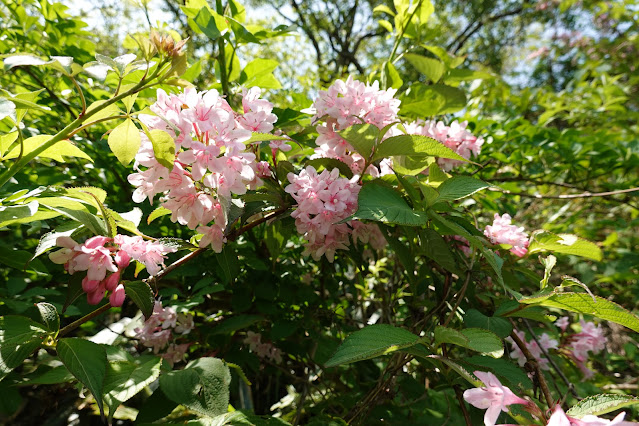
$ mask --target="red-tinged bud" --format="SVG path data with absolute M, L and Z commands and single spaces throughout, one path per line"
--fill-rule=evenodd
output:
M 105 287 L 107 291 L 114 291 L 119 283 L 120 277 L 120 271 L 113 273 L 106 278 L 103 282 L 104 286 Z
M 88 293 L 87 294 L 87 302 L 91 305 L 96 305 L 100 303 L 100 302 L 104 297 L 106 292 L 102 286 L 99 286 L 95 291 Z
M 125 299 L 125 289 L 123 285 L 119 283 L 115 289 L 109 296 L 110 304 L 115 307 L 121 307 Z
M 96 280 L 90 280 L 87 275 L 82 281 L 82 287 L 85 292 L 90 293 L 95 292 L 98 288 L 100 285 L 100 281 Z
M 121 270 L 125 268 L 129 265 L 131 258 L 129 254 L 125 251 L 121 250 L 116 253 L 115 258 L 115 262 L 119 269 Z

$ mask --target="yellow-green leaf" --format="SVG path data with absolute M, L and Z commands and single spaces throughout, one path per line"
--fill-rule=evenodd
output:
M 118 126 L 109 134 L 108 143 L 112 151 L 121 163 L 126 166 L 134 159 L 141 145 L 141 137 L 138 129 L 131 119 L 126 119 L 123 123 Z

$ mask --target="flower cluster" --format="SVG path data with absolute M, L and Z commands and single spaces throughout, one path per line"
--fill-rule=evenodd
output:
M 486 227 L 484 234 L 493 244 L 507 244 L 512 246 L 510 251 L 518 257 L 522 257 L 526 254 L 529 243 L 529 238 L 523 227 L 518 227 L 511 224 L 512 217 L 508 214 L 504 214 L 500 218 L 500 214 L 495 214 L 493 224 Z
M 362 174 L 365 161 L 360 155 L 356 153 L 351 145 L 337 133 L 353 125 L 366 123 L 372 124 L 381 129 L 386 126 L 398 121 L 400 100 L 393 98 L 396 89 L 380 90 L 377 80 L 371 85 L 356 81 L 350 76 L 346 81 L 338 80 L 325 91 L 320 91 L 311 109 L 315 114 L 312 121 L 325 120 L 323 124 L 316 126 L 319 136 L 316 141 L 317 147 L 314 154 L 318 158 L 335 158 L 347 164 L 355 174 Z M 374 176 L 379 175 L 379 171 L 375 166 L 370 166 L 367 172 Z
M 625 412 L 620 413 L 612 420 L 603 419 L 594 415 L 587 415 L 578 419 L 566 415 L 561 406 L 557 405 L 546 426 L 614 426 L 612 425 L 621 426 L 628 426 L 639 425 L 637 422 L 630 422 L 624 421 L 625 416 Z
M 364 224 L 356 221 L 351 221 L 347 223 L 338 223 L 356 211 L 358 195 L 361 188 L 355 181 L 339 177 L 339 169 L 325 170 L 319 174 L 311 165 L 296 175 L 290 172 L 287 177 L 290 183 L 285 189 L 297 202 L 297 208 L 291 215 L 295 220 L 297 231 L 304 236 L 307 241 L 305 255 L 311 254 L 314 259 L 319 260 L 324 254 L 329 261 L 333 261 L 336 249 L 348 249 L 350 234 L 355 241 L 359 240 L 363 243 L 370 242 L 373 247 L 378 248 L 383 247 L 386 243 L 377 226 Z
M 153 353 L 157 354 L 163 351 L 162 357 L 166 359 L 172 364 L 182 361 L 190 343 L 178 344 L 174 342 L 169 344 L 169 341 L 174 337 L 174 333 L 180 335 L 184 335 L 189 334 L 194 327 L 194 320 L 192 314 L 177 313 L 175 309 L 171 307 L 163 308 L 161 301 L 156 301 L 154 307 L 152 314 L 144 323 L 143 328 L 135 328 L 136 336 L 145 347 L 153 348 Z
M 595 373 L 586 366 L 589 351 L 595 354 L 600 352 L 605 348 L 606 340 L 603 329 L 599 326 L 595 326 L 594 322 L 586 322 L 580 319 L 581 333 L 572 334 L 567 337 L 567 344 L 562 346 L 563 351 L 568 357 L 572 359 L 582 372 L 585 378 L 591 378 Z
M 156 242 L 143 240 L 140 236 L 131 237 L 123 235 L 117 235 L 113 238 L 102 236 L 95 236 L 80 244 L 69 237 L 58 237 L 56 243 L 61 249 L 51 253 L 49 257 L 55 264 L 63 264 L 70 275 L 78 271 L 88 271 L 82 282 L 82 288 L 87 294 L 88 304 L 97 305 L 109 291 L 109 300 L 112 306 L 121 306 L 125 298 L 125 290 L 124 285 L 120 283 L 121 272 L 129 265 L 131 259 L 136 260 L 145 265 L 150 275 L 156 275 L 159 271 L 167 253 L 177 250 Z
M 183 93 L 169 95 L 160 89 L 157 93 L 157 102 L 150 107 L 156 116 L 140 114 L 140 120 L 151 130 L 163 130 L 174 138 L 176 155 L 171 170 L 160 164 L 155 157 L 152 142 L 142 133 L 142 143 L 135 162 L 136 172 L 129 175 L 128 181 L 137 188 L 133 195 L 134 202 L 142 202 L 148 198 L 151 203 L 156 195 L 160 194 L 160 204 L 171 211 L 171 220 L 186 226 L 204 235 L 200 241 L 202 247 L 209 245 L 218 253 L 226 241 L 224 234 L 227 224 L 226 208 L 233 194 L 240 195 L 246 193 L 247 187 L 254 188 L 260 184 L 258 163 L 255 154 L 247 151 L 245 143 L 254 132 L 271 132 L 277 117 L 272 113 L 273 105 L 260 97 L 260 88 L 253 88 L 243 93 L 243 114 L 234 112 L 228 103 L 214 90 L 199 93 L 194 89 L 186 89 Z
M 271 343 L 261 341 L 261 334 L 248 331 L 247 336 L 244 340 L 244 343 L 249 345 L 250 351 L 255 353 L 261 358 L 267 358 L 273 362 L 278 364 L 282 362 L 282 352 Z
M 515 332 L 523 343 L 524 342 L 528 350 L 536 359 L 540 368 L 545 370 L 549 370 L 549 361 L 544 357 L 543 352 L 545 350 L 547 354 L 550 349 L 557 349 L 559 344 L 557 340 L 551 338 L 547 333 L 543 333 L 539 338 L 531 340 L 527 342 L 525 338 L 525 333 L 520 331 L 515 331 Z M 521 350 L 515 343 L 512 338 L 508 337 L 507 339 L 512 345 L 512 349 L 509 355 L 516 360 L 520 366 L 524 366 L 527 360 L 526 357 Z
M 465 121 L 460 123 L 456 120 L 448 126 L 441 121 L 417 121 L 404 125 L 407 134 L 412 134 L 421 135 L 433 138 L 452 150 L 465 159 L 469 159 L 473 156 L 479 155 L 482 146 L 484 142 L 483 138 L 475 136 L 466 129 L 468 123 Z M 437 161 L 439 166 L 445 171 L 449 171 L 456 167 L 465 163 L 459 160 L 440 158 Z
M 463 394 L 464 399 L 470 404 L 478 408 L 487 410 L 484 416 L 484 422 L 485 426 L 494 426 L 497 419 L 502 411 L 507 412 L 509 405 L 518 404 L 529 405 L 530 402 L 517 396 L 507 387 L 502 385 L 496 376 L 489 372 L 474 371 L 474 374 L 484 383 L 484 387 L 466 390 Z

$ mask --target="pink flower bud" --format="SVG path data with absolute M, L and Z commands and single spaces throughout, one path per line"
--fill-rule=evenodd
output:
M 106 278 L 103 282 L 104 285 L 107 291 L 114 291 L 119 283 L 120 277 L 120 271 L 113 273 Z
M 116 264 L 120 270 L 125 268 L 129 265 L 131 258 L 129 254 L 125 251 L 124 250 L 120 250 L 116 253 L 115 258 L 115 260 Z
M 100 281 L 96 280 L 90 280 L 88 276 L 82 280 L 82 287 L 85 292 L 90 293 L 94 292 L 97 290 L 100 285 Z
M 125 289 L 123 285 L 122 284 L 118 284 L 114 291 L 110 294 L 109 299 L 110 302 L 112 306 L 117 307 L 122 306 L 123 303 L 125 299 Z
M 95 291 L 88 293 L 87 294 L 87 302 L 91 305 L 96 305 L 100 303 L 100 302 L 103 298 L 105 294 L 105 290 L 104 290 L 103 286 L 99 286 Z

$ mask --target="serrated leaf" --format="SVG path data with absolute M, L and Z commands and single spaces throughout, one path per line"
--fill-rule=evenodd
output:
M 125 282 L 125 290 L 126 296 L 130 297 L 131 299 L 142 312 L 146 320 L 151 316 L 155 302 L 153 292 L 149 285 L 143 281 Z
M 152 222 L 156 219 L 160 217 L 172 214 L 172 211 L 164 207 L 160 206 L 154 210 L 150 213 L 147 219 L 147 224 L 149 224 Z
M 511 333 L 513 328 L 511 322 L 499 317 L 489 317 L 474 309 L 469 309 L 464 317 L 464 322 L 467 327 L 485 329 L 490 331 L 502 338 L 508 337 Z
M 138 363 L 125 361 L 117 362 L 111 362 L 108 364 L 103 387 L 104 400 L 109 409 L 109 418 L 112 418 L 117 407 L 134 396 L 159 377 L 162 358 L 158 357 L 152 357 Z
M 463 347 L 498 358 L 502 356 L 504 350 L 502 341 L 497 335 L 487 330 L 476 328 L 467 328 L 460 331 L 446 327 L 438 326 L 435 330 L 435 340 L 439 343 L 448 343 Z
M 439 196 L 434 202 L 451 201 L 460 199 L 471 195 L 483 189 L 490 187 L 491 185 L 480 180 L 467 176 L 455 176 L 442 182 L 437 189 Z
M 50 62 L 34 55 L 24 54 L 20 54 L 18 55 L 9 56 L 4 58 L 4 67 L 5 71 L 18 66 L 37 66 L 46 64 Z
M 406 53 L 403 57 L 421 73 L 427 76 L 432 83 L 437 83 L 439 81 L 446 69 L 445 64 L 437 59 L 425 57 L 421 55 L 410 53 Z
M 520 303 L 537 305 L 557 308 L 573 312 L 592 315 L 598 318 L 614 322 L 624 326 L 633 330 L 639 333 L 639 317 L 615 303 L 611 301 L 598 296 L 592 296 L 586 293 L 552 293 L 535 297 L 524 297 L 519 300 Z
M 379 136 L 380 131 L 375 125 L 369 124 L 356 124 L 345 129 L 339 132 L 340 136 L 346 140 L 353 148 L 359 154 L 366 159 L 370 158 L 374 146 Z
M 45 302 L 41 302 L 36 304 L 41 317 L 42 322 L 49 331 L 55 335 L 58 333 L 60 326 L 60 320 L 59 315 L 55 306 L 49 303 Z
M 64 157 L 72 157 L 83 158 L 93 162 L 91 157 L 67 140 L 63 140 L 58 142 L 41 152 L 37 157 L 40 158 L 48 158 L 53 159 L 59 162 L 65 162 Z M 23 140 L 23 150 L 22 154 L 26 155 L 33 151 L 52 138 L 52 136 L 46 135 L 39 135 Z M 20 154 L 21 147 L 16 145 L 3 159 L 8 159 L 17 158 Z
M 639 404 L 639 398 L 634 396 L 618 394 L 600 394 L 598 395 L 590 396 L 583 399 L 567 411 L 566 414 L 572 417 L 580 418 L 589 415 L 594 415 L 596 416 L 608 413 L 624 407 Z
M 140 132 L 131 119 L 127 119 L 115 128 L 108 136 L 108 144 L 114 154 L 123 165 L 127 166 L 135 157 L 141 145 L 141 139 Z
M 401 135 L 391 137 L 381 142 L 377 148 L 373 157 L 373 162 L 381 159 L 395 156 L 408 156 L 412 158 L 429 157 L 435 157 L 451 159 L 467 162 L 468 161 L 440 142 L 432 138 L 420 135 Z
M 191 362 L 182 370 L 171 371 L 160 376 L 160 387 L 163 393 L 171 400 L 187 407 L 205 416 L 214 417 L 227 412 L 229 400 L 229 387 L 231 378 L 229 369 L 221 359 L 204 357 Z
M 0 381 L 12 370 L 17 367 L 40 346 L 49 332 L 41 325 L 26 317 L 18 316 L 4 316 L 0 318 Z
M 332 367 L 377 357 L 417 344 L 419 337 L 405 329 L 385 324 L 377 324 L 368 326 L 349 335 L 339 347 L 333 356 L 326 362 L 325 367 Z
M 358 210 L 350 217 L 346 220 L 357 219 L 364 219 L 410 226 L 420 226 L 426 224 L 428 220 L 425 212 L 415 211 L 411 208 L 397 191 L 374 181 L 365 184 L 360 191 L 358 198 Z
M 93 395 L 98 405 L 101 415 L 104 416 L 103 399 L 102 391 L 107 365 L 106 351 L 103 347 L 90 341 L 78 338 L 62 338 L 57 343 L 56 349 L 60 359 L 67 368 L 82 384 L 86 386 Z
M 175 158 L 175 148 L 176 148 L 174 139 L 166 132 L 162 130 L 155 129 L 150 131 L 151 140 L 153 147 L 154 154 L 156 159 L 162 166 L 166 167 L 169 171 L 173 169 Z
M 559 253 L 575 255 L 599 261 L 602 259 L 602 251 L 597 245 L 591 242 L 570 234 L 555 234 L 542 230 L 533 232 L 530 242 L 527 253 L 532 254 L 537 252 L 550 251 L 554 253 Z

